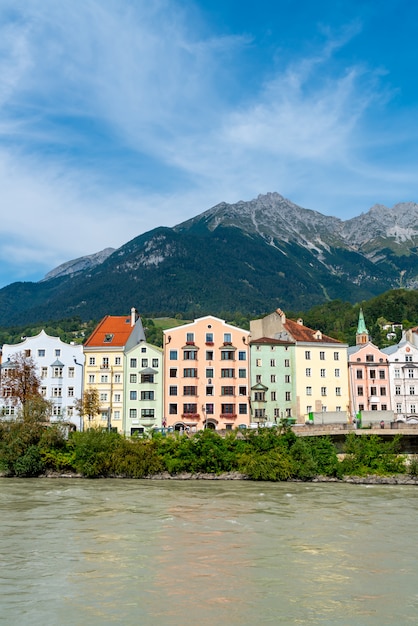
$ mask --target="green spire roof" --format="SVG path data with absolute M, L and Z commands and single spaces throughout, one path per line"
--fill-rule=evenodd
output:
M 365 324 L 364 317 L 362 309 L 360 309 L 358 323 L 357 334 L 368 334 L 368 331 Z

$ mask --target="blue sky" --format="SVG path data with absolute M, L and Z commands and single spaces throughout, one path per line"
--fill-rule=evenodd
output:
M 18 280 L 38 280 L 59 263 L 109 247 L 116 247 L 157 226 L 173 226 L 223 201 L 249 200 L 261 193 L 276 191 L 304 207 L 346 219 L 361 214 L 377 203 L 390 206 L 403 201 L 418 201 L 418 87 L 416 31 L 418 4 L 415 0 L 356 1 L 352 0 L 65 0 L 0 0 L 0 178 L 1 208 L 0 287 Z

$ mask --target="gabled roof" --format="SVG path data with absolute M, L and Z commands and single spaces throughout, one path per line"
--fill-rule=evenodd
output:
M 341 342 L 322 333 L 320 331 L 311 329 L 296 321 L 286 319 L 283 325 L 290 335 L 295 341 L 302 342 L 317 343 L 319 344 L 326 343 L 345 345 Z
M 285 340 L 273 338 L 263 337 L 261 337 L 261 338 L 253 340 L 250 341 L 250 345 L 254 345 L 258 344 L 263 345 L 285 345 L 294 344 L 294 341 L 291 339 Z
M 129 315 L 125 316 L 112 316 L 108 315 L 102 320 L 85 343 L 85 347 L 109 347 L 107 348 L 121 347 L 125 346 L 134 328 L 131 324 L 131 319 Z

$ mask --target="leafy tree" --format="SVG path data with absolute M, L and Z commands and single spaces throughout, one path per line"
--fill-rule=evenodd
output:
M 81 417 L 83 418 L 87 417 L 89 426 L 90 427 L 92 420 L 99 414 L 101 406 L 99 398 L 99 394 L 96 388 L 92 388 L 84 391 L 83 397 L 76 400 L 75 407 Z
M 9 361 L 3 364 L 1 386 L 2 384 L 2 395 L 10 398 L 11 403 L 21 407 L 23 412 L 23 416 L 27 418 L 30 404 L 37 400 L 43 400 L 40 393 L 40 379 L 38 375 L 35 363 L 32 357 L 28 356 L 23 352 L 18 352 Z

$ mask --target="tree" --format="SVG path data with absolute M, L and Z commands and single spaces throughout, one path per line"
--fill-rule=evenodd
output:
M 34 360 L 24 352 L 18 352 L 8 361 L 2 365 L 1 392 L 2 396 L 10 398 L 10 402 L 21 407 L 24 419 L 26 418 L 31 404 L 38 400 L 42 399 L 40 391 L 40 381 Z
M 77 399 L 75 403 L 76 409 L 81 417 L 87 417 L 89 425 L 90 426 L 91 421 L 95 416 L 99 414 L 100 410 L 100 405 L 99 394 L 96 388 L 86 389 L 82 398 L 81 399 Z

